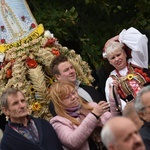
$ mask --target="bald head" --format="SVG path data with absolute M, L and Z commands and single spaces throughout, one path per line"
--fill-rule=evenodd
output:
M 139 148 L 141 149 L 139 150 L 145 150 L 145 148 L 142 140 L 138 132 L 138 130 L 135 124 L 129 119 L 125 117 L 114 117 L 108 121 L 103 128 L 101 134 L 102 141 L 107 148 L 109 150 L 120 150 L 118 149 L 125 150 L 135 150 Z

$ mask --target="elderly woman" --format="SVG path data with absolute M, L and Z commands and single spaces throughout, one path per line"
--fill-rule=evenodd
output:
M 54 105 L 55 110 L 57 115 L 50 120 L 50 122 L 56 131 L 60 140 L 66 149 L 82 150 L 86 149 L 87 150 L 96 150 L 103 149 L 103 146 L 100 139 L 100 133 L 101 129 L 105 123 L 111 116 L 112 115 L 108 112 L 109 108 L 109 104 L 107 102 L 103 101 L 99 102 L 98 104 L 94 102 L 87 102 L 82 99 L 78 94 L 74 84 L 68 82 L 62 81 L 58 81 L 51 85 L 50 92 L 51 99 Z
M 148 40 L 146 36 L 142 34 L 137 30 L 132 27 L 127 30 L 123 30 L 119 35 L 107 41 L 104 48 L 103 56 L 108 59 L 109 63 L 115 68 L 110 74 L 110 75 L 106 81 L 105 92 L 107 101 L 109 101 L 110 97 L 110 92 L 109 87 L 110 85 L 115 87 L 117 92 L 116 91 L 116 95 L 119 95 L 119 100 L 121 100 L 122 109 L 124 109 L 126 103 L 134 99 L 134 98 L 144 84 L 150 81 L 150 79 L 148 76 L 148 69 L 147 71 L 148 65 L 148 43 L 147 45 Z M 126 52 L 127 48 L 130 49 L 130 55 Z M 131 56 L 129 57 L 126 56 Z

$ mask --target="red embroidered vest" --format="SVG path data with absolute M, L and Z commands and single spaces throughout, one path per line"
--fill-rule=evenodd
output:
M 131 96 L 132 98 L 132 99 L 136 96 L 139 91 L 143 86 L 145 83 L 150 82 L 150 78 L 147 71 L 150 71 L 147 69 L 148 70 L 144 69 L 146 70 L 139 68 L 134 68 L 133 66 L 129 65 L 128 68 L 128 72 L 126 76 L 121 76 L 118 71 L 116 71 L 118 76 L 112 75 L 111 76 L 113 79 L 118 80 L 120 84 L 119 83 L 118 93 L 122 99 L 123 99 L 127 102 L 131 100 Z

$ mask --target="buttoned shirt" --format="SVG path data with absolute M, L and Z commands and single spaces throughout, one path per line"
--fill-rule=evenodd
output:
M 27 126 L 25 126 L 21 123 L 14 123 L 10 121 L 8 121 L 8 125 L 11 127 L 17 132 L 22 135 L 29 140 L 35 143 L 39 143 L 39 138 L 38 131 L 34 122 L 28 115 L 27 117 L 28 121 Z

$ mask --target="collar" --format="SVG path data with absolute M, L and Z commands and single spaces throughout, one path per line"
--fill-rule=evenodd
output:
M 81 104 L 78 105 L 78 106 L 70 108 L 67 108 L 66 111 L 68 115 L 74 117 L 78 117 L 79 115 L 79 114 L 78 110 L 81 109 Z
M 81 84 L 81 81 L 77 80 L 76 81 L 76 89 L 78 89 L 80 84 Z
M 19 128 L 17 127 L 22 127 L 25 126 L 21 123 L 16 123 L 9 121 L 8 120 L 8 125 L 12 127 Z M 28 122 L 27 124 L 31 122 L 31 116 L 28 115 L 26 118 L 27 118 Z
M 146 125 L 150 126 L 150 122 L 148 122 L 142 119 L 144 121 L 144 125 Z

